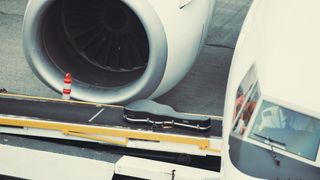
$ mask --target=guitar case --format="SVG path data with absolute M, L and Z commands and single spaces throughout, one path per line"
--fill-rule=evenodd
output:
M 211 126 L 211 120 L 209 117 L 197 115 L 191 115 L 177 112 L 170 106 L 157 103 L 151 100 L 139 100 L 129 104 L 125 106 L 124 110 L 124 114 L 123 116 L 126 121 L 134 123 L 149 123 L 155 125 L 167 126 L 178 127 L 190 128 L 196 130 L 208 130 Z

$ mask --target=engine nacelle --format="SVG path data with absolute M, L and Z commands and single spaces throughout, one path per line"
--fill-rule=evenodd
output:
M 61 92 L 63 88 L 62 80 L 66 72 L 70 72 L 73 76 L 72 97 L 80 100 L 104 103 L 124 103 L 143 98 L 154 98 L 166 92 L 176 85 L 186 74 L 190 69 L 196 58 L 206 35 L 213 11 L 215 0 L 187 1 L 177 0 L 47 0 L 30 0 L 26 10 L 23 27 L 23 45 L 26 58 L 29 64 L 39 79 L 56 91 Z

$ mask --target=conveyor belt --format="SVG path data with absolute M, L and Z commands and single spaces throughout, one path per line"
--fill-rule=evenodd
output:
M 210 130 L 203 132 L 199 132 L 194 130 L 178 128 L 158 128 L 154 129 L 151 125 L 136 124 L 132 124 L 125 121 L 122 119 L 123 109 L 121 106 L 114 106 L 79 102 L 73 101 L 64 101 L 41 98 L 22 98 L 19 96 L 0 94 L 0 114 L 22 116 L 33 118 L 36 118 L 47 121 L 70 123 L 97 126 L 118 127 L 129 128 L 133 130 L 151 130 L 163 133 L 202 137 L 216 136 L 221 137 L 222 131 L 222 122 L 219 120 L 212 120 L 212 127 Z

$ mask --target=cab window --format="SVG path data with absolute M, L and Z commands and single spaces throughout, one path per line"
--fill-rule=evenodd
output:
M 280 148 L 289 152 L 308 159 L 315 161 L 319 147 L 320 135 L 320 120 L 316 118 L 291 110 L 278 105 L 267 101 L 263 101 L 257 115 L 254 123 L 250 132 L 249 137 L 253 139 L 270 145 L 271 143 L 275 148 Z
M 256 69 L 254 65 L 253 65 L 243 79 L 240 84 L 237 90 L 237 93 L 235 102 L 233 122 L 233 127 L 232 131 L 234 134 L 242 136 L 245 132 L 248 124 L 255 109 L 258 100 L 260 96 L 259 83 L 258 85 Z
M 256 108 L 257 102 L 260 96 L 260 93 L 258 83 L 255 83 L 250 91 L 249 95 L 243 102 L 242 106 L 241 106 L 235 121 L 235 124 L 233 128 L 233 132 L 237 134 L 242 136 L 245 132 L 249 123 L 253 113 Z

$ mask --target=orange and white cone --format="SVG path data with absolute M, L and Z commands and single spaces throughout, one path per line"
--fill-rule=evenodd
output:
M 68 73 L 65 75 L 63 88 L 62 99 L 66 100 L 70 100 L 72 80 L 71 74 L 69 73 Z

